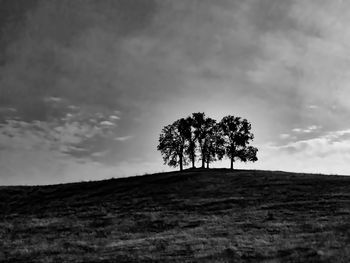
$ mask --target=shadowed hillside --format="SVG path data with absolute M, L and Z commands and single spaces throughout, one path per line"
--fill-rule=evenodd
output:
M 350 177 L 300 174 L 280 172 L 218 169 L 206 170 L 197 169 L 175 172 L 101 181 L 45 186 L 28 186 L 0 187 L 0 262 L 139 262 L 312 262 L 350 262 Z

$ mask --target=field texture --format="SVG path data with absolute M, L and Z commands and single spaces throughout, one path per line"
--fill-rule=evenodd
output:
M 194 169 L 180 173 L 176 172 L 102 181 L 48 186 L 12 187 L 0 187 L 0 262 L 217 262 L 350 262 L 350 177 L 286 173 L 282 172 L 214 169 L 210 170 Z

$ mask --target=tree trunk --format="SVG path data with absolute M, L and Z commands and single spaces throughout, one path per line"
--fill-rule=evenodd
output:
M 183 156 L 180 155 L 179 157 L 180 171 L 183 171 Z
M 231 170 L 233 170 L 233 166 L 234 158 L 232 156 L 230 160 L 231 160 L 231 167 L 230 165 Z
M 195 158 L 193 154 L 192 157 L 192 168 L 195 168 Z
M 205 158 L 203 152 L 202 154 L 202 164 L 201 168 L 205 168 Z
M 205 168 L 205 160 L 204 151 L 202 143 L 202 141 L 200 138 L 199 143 L 201 152 L 202 162 L 201 168 Z
M 207 160 L 207 169 L 209 169 L 209 160 Z
M 191 155 L 192 168 L 196 168 L 195 165 L 195 144 L 196 143 L 192 142 L 190 143 L 191 151 L 190 155 Z
M 201 154 L 202 158 L 202 164 L 201 168 L 205 168 L 205 163 L 206 163 L 204 151 L 202 150 Z

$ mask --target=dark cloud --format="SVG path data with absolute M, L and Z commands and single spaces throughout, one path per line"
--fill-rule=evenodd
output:
M 6 47 L 6 56 L 0 69 L 1 97 L 0 104 L 17 108 L 20 116 L 27 120 L 35 119 L 44 120 L 49 118 L 50 106 L 42 100 L 46 97 L 53 96 L 62 97 L 69 100 L 74 104 L 101 105 L 112 107 L 118 107 L 118 98 L 122 88 L 115 88 L 124 84 L 117 82 L 117 76 L 123 66 L 120 56 L 124 52 L 120 46 L 123 39 L 130 37 L 141 32 L 152 23 L 152 18 L 156 10 L 156 4 L 152 0 L 144 1 L 65 1 L 41 1 L 34 5 L 23 5 L 17 1 L 11 4 L 7 1 L 5 6 L 7 17 L 2 19 L 2 28 L 15 28 L 17 37 L 3 42 Z M 9 29 L 5 29 L 3 35 L 8 36 Z M 16 8 L 17 4 L 22 8 Z
M 293 24 L 288 14 L 289 5 L 273 1 L 267 4 L 263 1 L 253 1 L 246 4 L 239 1 L 219 1 L 215 4 L 209 1 L 144 1 L 140 0 L 126 1 L 39 1 L 35 7 L 27 10 L 25 22 L 20 31 L 20 37 L 8 45 L 9 58 L 0 70 L 1 104 L 17 108 L 19 116 L 28 121 L 32 119 L 46 120 L 52 116 L 53 111 L 50 104 L 43 102 L 43 98 L 50 96 L 61 97 L 76 105 L 99 105 L 112 110 L 116 109 L 131 113 L 129 117 L 134 117 L 152 106 L 156 102 L 176 96 L 192 95 L 200 90 L 203 96 L 212 93 L 212 86 L 224 81 L 234 83 L 233 87 L 225 88 L 225 85 L 219 84 L 220 92 L 225 93 L 240 94 L 245 93 L 246 97 L 253 95 L 262 99 L 277 97 L 275 92 L 254 89 L 254 85 L 246 84 L 242 76 L 243 72 L 249 70 L 257 59 L 264 59 L 265 55 L 259 39 L 266 30 L 282 30 Z M 245 30 L 252 23 L 257 27 L 253 30 Z
M 249 19 L 257 29 L 257 30 L 261 32 L 272 31 L 272 32 L 279 31 L 283 32 L 296 29 L 297 25 L 296 20 L 289 14 L 292 7 L 295 2 L 294 0 L 287 1 L 271 0 L 267 1 L 261 0 L 255 0 L 251 2 L 251 10 L 247 19 Z
M 21 31 L 25 25 L 27 17 L 28 12 L 36 7 L 38 0 L 25 0 L 27 1 L 19 0 L 1 0 L 0 3 L 0 65 L 4 64 L 8 58 L 6 58 L 6 53 L 8 45 L 17 38 L 19 37 Z

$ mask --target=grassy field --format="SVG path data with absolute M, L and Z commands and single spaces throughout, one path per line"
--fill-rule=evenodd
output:
M 101 181 L 47 186 L 26 186 L 0 187 L 0 262 L 217 262 L 350 262 L 350 177 L 287 173 L 283 172 L 215 169 L 207 170 L 195 169 L 182 172 L 175 172 Z

